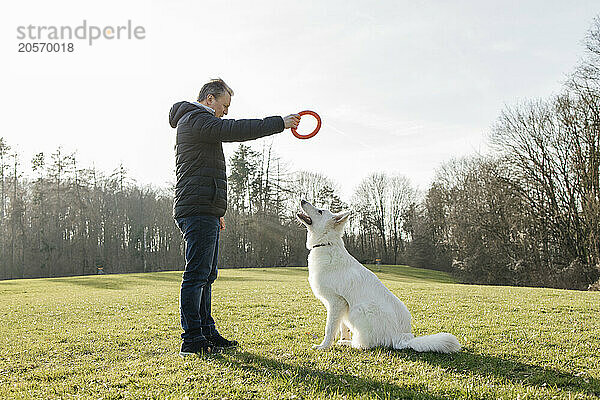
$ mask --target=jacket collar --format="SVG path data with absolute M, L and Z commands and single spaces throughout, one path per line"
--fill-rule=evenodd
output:
M 210 107 L 207 106 L 196 101 L 195 101 L 191 103 L 199 107 L 203 108 L 207 110 L 213 115 L 215 115 L 215 110 Z

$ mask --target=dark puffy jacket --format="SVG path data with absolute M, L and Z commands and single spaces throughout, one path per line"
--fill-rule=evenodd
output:
M 269 117 L 262 120 L 258 119 L 249 119 L 237 120 L 217 118 L 205 108 L 186 101 L 174 103 L 170 111 L 169 122 L 172 128 L 177 127 L 176 148 L 176 172 L 177 180 L 173 210 L 173 218 L 201 215 L 212 215 L 220 217 L 225 214 L 227 207 L 227 183 L 226 164 L 222 146 L 222 142 L 240 142 L 259 138 L 283 131 L 285 126 L 282 118 L 278 116 Z

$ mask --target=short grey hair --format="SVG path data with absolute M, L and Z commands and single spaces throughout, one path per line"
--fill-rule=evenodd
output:
M 197 100 L 199 102 L 206 100 L 209 94 L 211 94 L 216 98 L 228 92 L 230 96 L 234 95 L 233 90 L 220 78 L 216 79 L 211 79 L 208 83 L 204 84 L 199 93 Z

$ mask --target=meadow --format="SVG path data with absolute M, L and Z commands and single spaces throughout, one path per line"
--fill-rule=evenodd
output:
M 222 269 L 213 289 L 213 314 L 224 337 L 238 339 L 241 347 L 216 354 L 181 358 L 178 301 L 181 272 L 174 272 L 0 281 L 0 398 L 19 399 L 93 398 L 98 399 L 266 399 L 594 399 L 600 397 L 600 292 L 583 292 L 538 288 L 459 285 L 444 273 L 401 266 L 369 266 L 408 307 L 413 317 L 413 334 L 422 335 L 444 331 L 454 333 L 465 348 L 459 353 L 451 355 L 382 349 L 363 351 L 337 346 L 325 352 L 311 349 L 323 338 L 326 310 L 310 291 L 305 268 Z

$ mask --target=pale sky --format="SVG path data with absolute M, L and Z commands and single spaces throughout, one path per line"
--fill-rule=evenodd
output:
M 338 183 L 347 201 L 362 178 L 376 171 L 405 174 L 419 188 L 426 189 L 440 164 L 454 157 L 486 151 L 485 136 L 504 106 L 528 99 L 545 98 L 560 91 L 561 83 L 583 54 L 582 39 L 600 10 L 599 1 L 294 1 L 131 1 L 13 0 L 1 17 L 0 136 L 21 153 L 23 167 L 29 169 L 32 155 L 41 151 L 51 154 L 60 144 L 66 152 L 76 151 L 83 165 L 93 165 L 109 173 L 122 161 L 137 181 L 165 187 L 174 181 L 174 130 L 168 125 L 168 111 L 173 103 L 183 100 L 194 101 L 203 82 L 221 76 L 235 91 L 227 118 L 261 118 L 273 115 L 285 115 L 309 108 L 319 113 L 323 121 L 322 129 L 313 139 L 298 141 L 289 131 L 248 143 L 256 149 L 272 143 L 274 151 L 295 170 L 320 171 Z M 145 29 L 145 39 L 96 40 L 91 46 L 84 40 L 52 40 L 56 43 L 74 42 L 73 53 L 18 53 L 17 26 L 81 26 L 83 21 L 100 27 L 126 25 L 128 20 Z M 227 157 L 232 154 L 238 144 L 224 144 Z M 308 118 L 300 127 L 309 130 Z

